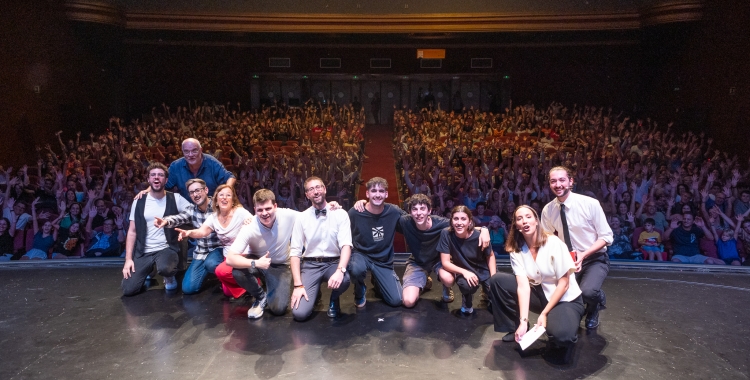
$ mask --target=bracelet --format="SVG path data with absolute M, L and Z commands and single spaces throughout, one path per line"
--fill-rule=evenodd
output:
M 302 288 L 304 289 L 304 285 L 302 284 L 298 285 L 294 285 L 294 287 L 295 289 Z

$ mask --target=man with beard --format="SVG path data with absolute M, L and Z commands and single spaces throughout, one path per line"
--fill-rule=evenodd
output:
M 404 212 L 398 206 L 384 202 L 388 196 L 388 184 L 386 180 L 380 177 L 374 177 L 366 183 L 368 201 L 362 213 L 353 208 L 348 212 L 351 223 L 353 242 L 353 251 L 350 266 L 350 275 L 354 284 L 355 306 L 360 309 L 366 305 L 366 291 L 365 278 L 369 270 L 384 302 L 390 306 L 395 307 L 402 304 L 402 286 L 393 266 L 394 254 L 393 241 L 397 225 Z
M 193 259 L 185 274 L 182 284 L 182 290 L 184 294 L 193 294 L 199 292 L 206 275 L 215 271 L 217 266 L 224 260 L 222 245 L 215 232 L 212 231 L 207 237 L 196 239 L 196 247 L 193 253 Z M 193 203 L 187 207 L 184 211 L 177 215 L 168 216 L 164 218 L 155 217 L 155 225 L 159 228 L 174 228 L 186 224 L 190 224 L 196 228 L 200 228 L 209 214 L 214 213 L 211 205 L 212 199 L 208 195 L 208 189 L 205 181 L 195 178 L 187 181 L 185 185 Z
M 571 192 L 574 180 L 569 169 L 562 166 L 552 168 L 549 172 L 549 183 L 551 191 L 555 194 L 556 199 L 547 204 L 542 211 L 541 224 L 544 232 L 557 235 L 565 242 L 575 261 L 576 269 L 576 279 L 582 291 L 583 301 L 587 304 L 586 313 L 586 324 L 587 330 L 597 328 L 599 324 L 599 311 L 606 303 L 606 298 L 601 286 L 609 271 L 609 259 L 606 247 L 613 243 L 613 233 L 607 222 L 603 209 L 596 199 Z
M 330 211 L 326 209 L 326 188 L 321 178 L 313 176 L 306 180 L 303 187 L 307 198 L 313 205 L 296 218 L 291 240 L 290 261 L 294 289 L 291 298 L 292 313 L 295 320 L 300 321 L 307 319 L 312 313 L 321 281 L 326 279 L 332 292 L 329 305 L 328 316 L 334 318 L 340 314 L 339 296 L 348 288 L 350 283 L 347 268 L 351 254 L 352 241 L 349 218 L 343 210 Z
M 148 181 L 150 188 L 149 192 L 132 206 L 130 216 L 130 224 L 126 241 L 126 255 L 123 273 L 122 289 L 125 296 L 135 295 L 140 292 L 147 277 L 151 272 L 155 263 L 158 273 L 164 277 L 166 290 L 175 290 L 177 286 L 175 275 L 178 269 L 178 234 L 171 229 L 159 229 L 155 225 L 156 218 L 179 214 L 191 204 L 180 195 L 165 191 L 165 185 L 168 178 L 168 172 L 165 165 L 155 162 L 147 167 Z

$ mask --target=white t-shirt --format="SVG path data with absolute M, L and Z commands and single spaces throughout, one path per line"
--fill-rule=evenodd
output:
M 273 225 L 270 229 L 262 224 L 256 215 L 252 224 L 243 226 L 238 235 L 231 246 L 230 250 L 234 252 L 247 252 L 253 257 L 262 257 L 268 251 L 273 264 L 281 264 L 289 262 L 290 242 L 296 219 L 302 213 L 286 208 L 276 208 L 276 219 Z
M 22 213 L 18 218 L 16 225 L 16 230 L 21 231 L 24 229 L 27 224 L 31 219 L 31 215 L 30 215 L 26 213 Z M 4 208 L 3 211 L 3 217 L 7 218 L 10 221 L 12 221 L 12 213 L 10 209 L 8 208 Z M 40 226 L 41 228 L 41 223 Z
M 550 299 L 556 288 L 557 281 L 566 274 L 570 272 L 568 289 L 561 299 L 560 302 L 568 302 L 574 300 L 582 293 L 577 283 L 574 273 L 576 269 L 574 261 L 565 244 L 560 239 L 553 235 L 549 235 L 546 244 L 538 249 L 537 257 L 535 261 L 527 245 L 523 246 L 521 252 L 515 252 L 510 254 L 511 265 L 515 276 L 526 276 L 532 284 L 541 285 L 547 299 Z
M 145 253 L 158 251 L 168 247 L 166 236 L 163 230 L 155 227 L 154 222 L 155 217 L 163 217 L 166 210 L 167 200 L 167 195 L 159 199 L 153 198 L 149 192 L 146 196 L 146 201 L 144 209 L 144 216 L 147 227 L 147 235 L 145 241 Z M 191 203 L 177 193 L 174 193 L 175 200 L 178 212 L 184 211 Z M 136 206 L 135 202 L 131 208 L 129 220 L 134 221 Z
M 239 234 L 242 228 L 245 219 L 252 217 L 252 214 L 243 207 L 239 207 L 234 210 L 232 218 L 227 227 L 222 227 L 219 222 L 217 213 L 212 213 L 207 216 L 203 226 L 209 226 L 216 234 L 223 247 L 231 247 L 236 238 Z M 240 253 L 246 254 L 248 253 L 247 248 Z

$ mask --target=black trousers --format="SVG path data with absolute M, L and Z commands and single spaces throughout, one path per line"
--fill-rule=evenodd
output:
M 587 306 L 587 312 L 592 311 L 594 307 L 600 304 L 604 305 L 606 302 L 604 291 L 600 288 L 608 274 L 610 266 L 609 255 L 605 252 L 599 252 L 588 257 L 583 261 L 581 271 L 576 273 L 576 279 L 582 292 L 583 301 Z
M 493 306 L 494 328 L 496 332 L 515 332 L 520 324 L 520 316 L 517 291 L 518 285 L 515 274 L 498 272 L 490 280 L 490 298 Z M 584 313 L 582 297 L 580 296 L 569 302 L 560 302 L 554 306 L 547 316 L 546 332 L 551 343 L 559 347 L 566 347 L 577 343 L 577 333 L 581 319 Z M 531 286 L 529 301 L 529 310 L 538 314 L 547 306 L 548 302 L 541 286 Z
M 123 279 L 121 285 L 123 291 L 123 295 L 130 296 L 140 293 L 145 282 L 147 276 L 152 273 L 154 264 L 156 264 L 157 273 L 164 277 L 169 277 L 173 276 L 177 273 L 179 260 L 178 253 L 169 248 L 166 248 L 162 250 L 143 254 L 134 258 L 135 272 L 127 279 Z
M 456 275 L 456 283 L 462 295 L 466 297 L 465 306 L 468 307 L 473 307 L 473 296 L 478 290 L 481 286 L 485 294 L 489 295 L 489 278 L 485 281 L 481 281 L 475 286 L 470 286 L 466 278 L 461 275 Z

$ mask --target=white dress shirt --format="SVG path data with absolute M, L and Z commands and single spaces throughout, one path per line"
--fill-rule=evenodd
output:
M 339 257 L 342 246 L 352 246 L 352 237 L 349 217 L 347 212 L 342 209 L 333 210 L 327 209 L 327 215 L 320 215 L 316 217 L 315 212 L 315 208 L 311 206 L 297 217 L 292 235 L 290 255 L 298 257 Z M 302 252 L 302 248 L 306 248 L 303 256 Z
M 246 252 L 249 246 L 249 254 L 254 257 L 263 257 L 267 251 L 271 260 L 272 264 L 283 264 L 289 262 L 290 242 L 296 219 L 302 213 L 286 208 L 277 208 L 274 223 L 271 228 L 264 226 L 256 215 L 253 223 L 243 226 L 231 247 L 230 250 L 234 252 Z
M 557 281 L 566 274 L 575 272 L 576 266 L 564 242 L 553 235 L 549 235 L 546 244 L 538 249 L 536 261 L 525 243 L 520 252 L 510 253 L 510 259 L 514 275 L 527 277 L 532 285 L 541 285 L 548 301 L 556 289 Z M 572 301 L 580 295 L 581 291 L 573 274 L 569 278 L 569 288 L 559 301 L 566 302 Z
M 596 199 L 586 196 L 570 192 L 564 203 L 567 224 L 573 250 L 580 252 L 586 251 L 599 239 L 605 240 L 607 246 L 613 243 L 613 233 L 607 222 L 606 217 L 600 204 Z M 551 234 L 557 233 L 557 237 L 564 240 L 563 227 L 560 212 L 561 202 L 556 198 L 544 207 L 541 217 L 541 226 L 544 232 Z M 601 251 L 606 252 L 606 245 Z

